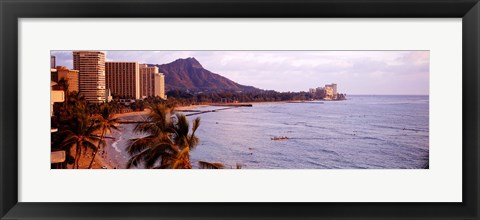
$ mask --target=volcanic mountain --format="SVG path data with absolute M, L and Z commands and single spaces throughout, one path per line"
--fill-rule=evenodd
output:
M 203 91 L 240 91 L 244 92 L 260 90 L 252 86 L 247 86 L 239 84 L 227 78 L 203 68 L 203 66 L 194 58 L 187 58 L 185 59 L 178 59 L 171 63 L 159 65 L 157 64 L 149 64 L 149 66 L 157 66 L 160 72 L 165 74 L 165 86 L 167 91 L 178 89 L 178 90 Z

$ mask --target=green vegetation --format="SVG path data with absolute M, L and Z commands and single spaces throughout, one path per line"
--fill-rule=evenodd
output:
M 65 102 L 61 103 L 55 103 L 54 108 L 54 112 L 51 123 L 53 128 L 58 128 L 58 131 L 51 134 L 51 151 L 63 150 L 66 154 L 66 160 L 62 163 L 51 167 L 53 168 L 77 168 L 91 168 L 95 157 L 99 149 L 105 145 L 105 134 L 111 130 L 116 128 L 118 121 L 113 116 L 115 112 L 113 107 L 108 104 L 88 104 L 85 100 L 78 92 L 72 92 L 68 93 L 68 81 L 61 79 L 59 84 L 65 93 Z M 88 167 L 81 167 L 79 162 L 81 158 L 89 159 L 91 154 L 92 157 Z
M 98 151 L 105 142 L 103 141 L 106 133 L 111 131 L 112 129 L 117 130 L 118 130 L 117 123 L 118 125 L 118 119 L 114 117 L 112 109 L 109 105 L 102 105 L 100 109 L 100 114 L 96 115 L 95 121 L 96 125 L 96 126 L 101 132 L 100 140 L 103 140 L 99 142 L 96 148 L 91 161 L 88 167 L 88 169 L 90 169 L 98 152 Z
M 186 91 L 176 90 L 171 91 L 167 92 L 168 99 L 175 98 L 178 103 L 182 105 L 197 104 L 209 103 L 232 102 L 238 101 L 239 102 L 264 102 L 283 101 L 304 100 L 308 100 L 317 99 L 316 95 L 306 92 L 285 92 L 267 91 L 243 92 L 230 92 L 226 91 L 222 92 L 197 92 L 195 93 Z
M 200 118 L 194 118 L 190 134 L 190 125 L 185 115 L 177 113 L 173 114 L 173 108 L 164 104 L 150 105 L 151 112 L 145 123 L 140 123 L 135 127 L 134 132 L 145 134 L 147 136 L 130 140 L 127 150 L 131 157 L 127 164 L 127 168 L 143 165 L 144 168 L 190 169 L 192 167 L 190 161 L 190 151 L 194 149 L 200 140 L 194 135 L 200 124 Z
M 54 116 L 52 119 L 52 127 L 58 128 L 58 132 L 52 133 L 52 151 L 63 150 L 66 152 L 66 161 L 59 166 L 59 168 L 68 168 L 66 164 L 72 164 L 71 168 L 80 168 L 79 161 L 81 156 L 86 156 L 88 149 L 96 151 L 99 145 L 104 143 L 104 139 L 96 134 L 101 128 L 98 122 L 96 114 L 92 113 L 91 109 L 84 99 L 75 92 L 71 92 L 66 98 L 66 102 L 62 103 L 56 103 L 54 106 Z
M 151 97 L 141 101 L 141 105 L 147 105 L 151 110 L 146 122 L 137 124 L 133 131 L 147 135 L 144 137 L 130 140 L 127 150 L 131 157 L 127 164 L 127 168 L 138 166 L 150 168 L 188 169 L 192 168 L 190 160 L 190 152 L 198 145 L 199 140 L 195 133 L 200 125 L 200 118 L 195 118 L 191 126 L 185 114 L 174 113 L 174 109 L 178 102 L 174 99 L 166 101 L 156 97 Z M 105 149 L 105 137 L 107 133 L 118 129 L 119 120 L 113 116 L 118 110 L 124 108 L 123 104 L 116 102 L 97 104 L 88 103 L 78 92 L 67 93 L 66 102 L 54 104 L 54 113 L 52 119 L 52 128 L 58 128 L 57 132 L 52 133 L 51 151 L 63 150 L 66 154 L 66 161 L 51 167 L 66 169 L 92 168 L 93 163 L 100 150 Z M 203 162 L 200 168 L 211 169 L 223 168 L 224 164 Z M 81 159 L 89 161 L 88 166 L 84 163 L 83 168 L 80 162 Z M 61 86 L 68 89 L 68 82 L 64 81 Z
M 179 98 L 171 98 L 164 100 L 159 97 L 149 97 L 143 100 L 137 100 L 128 106 L 115 100 L 109 103 L 97 104 L 88 103 L 78 92 L 68 92 L 68 80 L 62 78 L 57 85 L 57 89 L 63 90 L 65 95 L 65 102 L 54 104 L 51 126 L 59 131 L 51 133 L 51 151 L 63 150 L 66 154 L 66 161 L 52 166 L 52 168 L 73 169 L 86 168 L 91 169 L 95 159 L 100 150 L 105 149 L 106 145 L 105 138 L 107 133 L 118 129 L 119 120 L 114 115 L 124 109 L 141 110 L 149 107 L 151 111 L 145 123 L 138 123 L 133 132 L 145 134 L 145 137 L 130 140 L 127 150 L 131 157 L 127 164 L 127 168 L 142 166 L 146 168 L 153 168 L 188 169 L 192 168 L 190 160 L 190 152 L 198 145 L 199 140 L 195 133 L 200 125 L 200 118 L 195 118 L 191 126 L 185 114 L 173 113 L 176 105 L 188 105 L 192 101 Z M 201 161 L 198 166 L 202 169 L 221 169 L 225 168 L 224 164 Z

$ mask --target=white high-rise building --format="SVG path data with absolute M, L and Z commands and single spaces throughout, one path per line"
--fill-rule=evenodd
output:
M 331 98 L 333 99 L 337 99 L 337 84 L 333 83 L 329 85 L 327 85 L 329 84 L 325 85 L 326 94 L 328 97 L 331 92 Z M 328 89 L 330 91 L 327 91 L 327 87 Z

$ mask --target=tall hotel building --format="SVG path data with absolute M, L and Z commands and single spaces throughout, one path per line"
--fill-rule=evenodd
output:
M 331 88 L 332 92 L 332 96 L 335 100 L 337 97 L 337 84 L 333 83 L 329 85 L 328 84 L 324 86 L 326 87 L 324 88 Z
M 158 96 L 163 99 L 166 99 L 165 90 L 165 77 L 163 73 L 159 73 L 155 75 L 155 91 L 154 95 L 157 96 Z
M 163 99 L 165 99 L 165 82 L 164 84 L 165 79 L 163 74 L 159 72 L 158 67 L 154 66 L 150 67 L 146 64 L 140 64 L 139 68 L 140 70 L 140 79 L 141 97 L 144 98 L 151 96 L 158 96 L 162 98 Z
M 136 62 L 105 62 L 106 70 L 106 82 L 107 88 L 111 90 L 112 95 L 127 98 L 136 99 L 140 99 L 140 79 L 139 64 Z
M 102 103 L 106 101 L 106 97 L 105 96 L 106 92 L 105 75 L 105 53 L 100 51 L 73 51 L 73 65 L 74 69 L 79 71 L 78 86 L 79 84 L 79 93 L 85 97 L 85 100 L 94 103 Z

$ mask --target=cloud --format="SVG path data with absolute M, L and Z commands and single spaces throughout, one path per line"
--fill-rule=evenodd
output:
M 428 94 L 429 86 L 429 51 L 107 51 L 107 59 L 117 61 L 135 61 L 143 63 L 158 64 L 168 63 L 180 58 L 195 57 L 206 69 L 224 76 L 240 84 L 249 85 L 264 89 L 271 89 L 279 91 L 305 91 L 329 83 L 336 82 L 341 92 L 352 94 Z M 53 51 L 53 55 L 57 56 L 58 63 L 71 63 L 71 51 Z M 415 84 L 414 89 L 409 85 Z
M 65 66 L 69 68 L 73 68 L 73 58 L 72 51 L 53 51 L 52 50 L 51 55 L 54 55 L 56 58 L 56 65 L 59 66 Z

